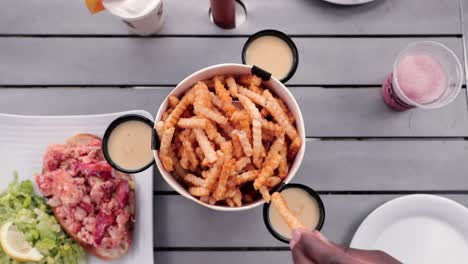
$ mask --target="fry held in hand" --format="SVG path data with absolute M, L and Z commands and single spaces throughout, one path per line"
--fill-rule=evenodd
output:
M 169 96 L 167 100 L 167 110 L 161 114 L 162 120 L 155 122 L 155 128 L 161 141 L 159 153 L 160 160 L 165 170 L 172 173 L 181 184 L 186 187 L 188 192 L 206 204 L 233 207 L 239 207 L 253 202 L 261 196 L 266 202 L 270 201 L 270 190 L 279 185 L 288 175 L 290 167 L 302 143 L 295 127 L 295 120 L 285 103 L 262 85 L 262 79 L 253 75 L 229 76 L 218 75 L 210 79 L 199 81 L 181 97 Z
M 295 229 L 309 229 L 291 212 L 286 202 L 280 193 L 276 192 L 271 195 L 271 202 L 278 212 L 283 219 L 292 230 Z

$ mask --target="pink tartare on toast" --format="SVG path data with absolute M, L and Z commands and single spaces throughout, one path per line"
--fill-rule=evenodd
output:
M 113 169 L 105 160 L 101 148 L 102 142 L 99 137 L 89 134 L 78 134 L 67 140 L 65 144 L 53 144 L 48 147 L 44 156 L 42 174 L 36 176 L 36 182 L 41 192 L 46 198 L 61 226 L 73 239 L 84 247 L 89 253 L 106 260 L 115 259 L 124 255 L 131 248 L 133 230 L 135 221 L 135 195 L 134 184 L 130 175 L 121 173 Z

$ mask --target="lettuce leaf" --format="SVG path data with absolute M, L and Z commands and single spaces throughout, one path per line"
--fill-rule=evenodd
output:
M 18 175 L 14 172 L 14 180 L 0 196 L 0 226 L 7 221 L 12 221 L 25 236 L 26 240 L 39 250 L 45 257 L 39 264 L 81 264 L 86 262 L 85 252 L 82 247 L 73 241 L 61 228 L 44 198 L 34 193 L 33 183 L 29 180 L 22 181 L 18 181 Z M 0 247 L 0 263 L 5 264 L 20 264 L 7 256 Z

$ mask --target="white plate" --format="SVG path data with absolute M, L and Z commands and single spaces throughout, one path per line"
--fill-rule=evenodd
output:
M 468 263 L 468 209 L 452 200 L 438 196 L 430 195 L 410 195 L 395 199 L 386 203 L 375 210 L 365 219 L 355 234 L 351 243 L 351 247 L 365 249 L 376 249 L 383 250 L 397 258 L 405 264 L 422 263 L 426 264 L 455 263 Z
M 78 133 L 90 133 L 102 136 L 110 122 L 122 115 L 131 113 L 142 115 L 153 121 L 153 117 L 148 112 L 140 110 L 100 115 L 72 116 L 25 116 L 0 114 L 0 190 L 4 189 L 13 178 L 12 172 L 17 169 L 21 180 L 27 179 L 34 180 L 34 174 L 41 172 L 42 159 L 47 146 L 53 143 L 62 143 L 65 139 Z M 121 264 L 140 263 L 153 263 L 153 224 L 152 167 L 143 172 L 133 175 L 136 185 L 137 215 L 132 248 L 123 258 L 109 262 L 103 261 L 93 257 L 89 258 L 89 264 L 117 263 Z
M 374 1 L 375 0 L 322 0 L 324 1 L 336 4 L 343 5 L 357 5 L 366 3 Z

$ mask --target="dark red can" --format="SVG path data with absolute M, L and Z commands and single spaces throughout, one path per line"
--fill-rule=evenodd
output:
M 235 17 L 235 0 L 210 0 L 211 8 L 211 13 L 214 23 L 220 27 L 226 29 L 230 29 L 234 28 L 236 24 Z

